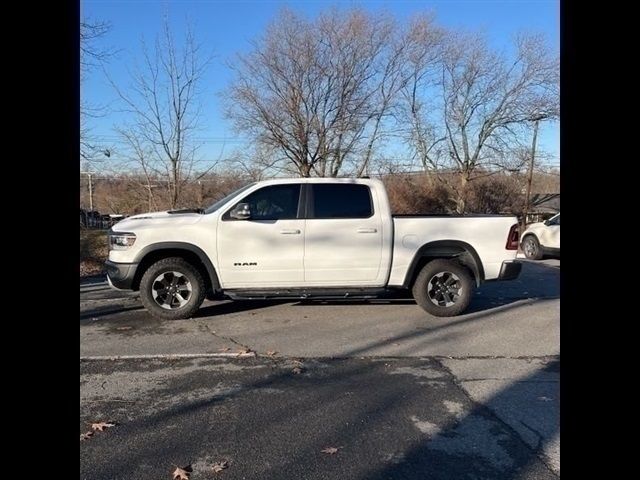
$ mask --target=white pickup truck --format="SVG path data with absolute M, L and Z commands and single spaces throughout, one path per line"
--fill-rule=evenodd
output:
M 142 302 L 152 315 L 166 319 L 188 318 L 198 310 L 205 298 L 258 299 L 281 298 L 291 299 L 370 298 L 410 290 L 418 305 L 434 316 L 453 316 L 462 313 L 470 303 L 474 288 L 485 281 L 515 279 L 522 266 L 515 259 L 518 247 L 517 221 L 513 216 L 485 215 L 450 216 L 446 215 L 393 216 L 383 182 L 371 179 L 278 179 L 253 183 L 234 192 L 206 209 L 191 209 L 135 215 L 115 224 L 109 234 L 110 253 L 106 265 L 110 286 L 120 289 L 139 290 Z

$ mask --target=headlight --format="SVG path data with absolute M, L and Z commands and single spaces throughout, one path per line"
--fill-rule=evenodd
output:
M 110 250 L 124 250 L 129 248 L 134 244 L 136 239 L 136 235 L 132 233 L 125 233 L 117 234 L 119 233 L 114 233 L 109 236 L 109 244 Z

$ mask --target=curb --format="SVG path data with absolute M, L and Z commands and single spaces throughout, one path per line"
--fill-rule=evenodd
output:
M 81 356 L 79 361 L 83 361 L 128 360 L 159 359 L 180 359 L 203 358 L 240 358 L 255 357 L 257 356 L 255 352 L 242 353 L 230 353 L 207 353 L 185 354 L 151 354 L 133 355 L 99 356 Z

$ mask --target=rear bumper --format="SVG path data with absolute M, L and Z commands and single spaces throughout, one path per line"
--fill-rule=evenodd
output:
M 133 282 L 138 265 L 138 263 L 118 263 L 107 260 L 105 264 L 107 272 L 107 278 L 110 286 L 117 289 L 124 290 L 131 290 Z
M 503 261 L 500 271 L 499 276 L 496 280 L 511 280 L 516 279 L 519 275 L 522 268 L 522 262 L 516 260 Z

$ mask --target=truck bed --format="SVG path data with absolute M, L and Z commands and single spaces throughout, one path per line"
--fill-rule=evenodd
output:
M 421 218 L 425 217 L 432 218 L 436 217 L 440 218 L 464 218 L 483 217 L 481 218 L 490 217 L 506 217 L 510 218 L 514 216 L 510 214 L 392 214 L 392 218 Z
M 485 281 L 498 278 L 503 261 L 516 258 L 516 250 L 507 250 L 506 245 L 509 232 L 512 226 L 517 223 L 517 218 L 512 215 L 430 215 L 392 215 L 394 229 L 392 265 L 388 285 L 393 286 L 402 285 L 409 267 L 418 250 L 433 242 L 459 242 L 473 248 L 482 261 Z

